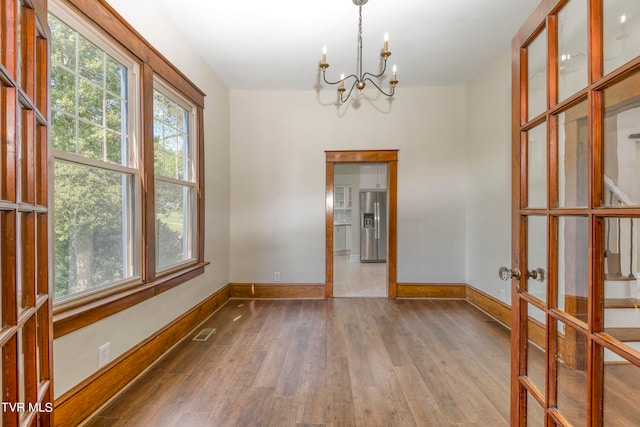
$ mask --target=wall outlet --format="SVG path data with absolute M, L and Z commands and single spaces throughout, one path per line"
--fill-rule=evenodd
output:
M 280 282 L 281 280 L 281 276 L 280 272 L 274 272 L 274 282 Z
M 502 301 L 507 302 L 506 299 L 506 291 L 505 289 L 501 289 L 500 292 L 500 297 Z
M 108 342 L 99 347 L 98 352 L 98 368 L 100 368 L 104 366 L 109 362 L 110 356 L 110 343 Z

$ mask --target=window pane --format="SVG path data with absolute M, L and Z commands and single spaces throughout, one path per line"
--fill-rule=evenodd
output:
M 558 203 L 560 207 L 586 207 L 588 203 L 588 134 L 587 105 L 585 101 L 558 115 Z
M 604 305 L 604 324 L 606 333 L 623 343 L 635 349 L 640 351 L 640 312 L 638 308 L 638 302 L 640 285 L 637 278 L 639 269 L 638 244 L 640 233 L 640 218 L 622 218 L 604 218 L 604 242 L 605 248 L 602 261 L 605 269 L 605 275 L 603 283 L 605 300 Z
M 543 216 L 529 216 L 527 224 L 527 270 L 529 273 L 525 274 L 526 278 L 526 287 L 527 292 L 543 301 L 546 301 L 547 265 L 547 218 Z
M 588 350 L 587 337 L 563 322 L 558 322 L 558 331 L 556 339 L 557 349 L 556 359 L 557 375 L 557 408 L 572 425 L 579 426 L 587 425 L 587 398 L 588 394 L 587 367 Z
M 603 5 L 603 17 L 604 73 L 606 74 L 623 65 L 638 56 L 640 49 L 640 2 L 637 0 L 604 0 Z
M 544 29 L 534 40 L 527 49 L 528 69 L 528 119 L 532 119 L 543 112 L 547 110 L 547 33 Z
M 589 256 L 589 221 L 587 217 L 560 217 L 558 221 L 558 234 L 557 238 L 558 244 L 558 308 L 587 324 L 588 318 L 588 286 Z
M 189 115 L 188 111 L 160 92 L 156 90 L 154 94 L 154 166 L 156 174 L 182 180 L 190 180 L 190 164 Z
M 640 205 L 640 155 L 638 150 L 640 142 L 640 73 L 636 73 L 604 91 L 605 112 L 604 117 L 604 205 L 611 206 Z
M 604 426 L 628 426 L 637 425 L 640 418 L 640 408 L 637 397 L 640 396 L 640 367 L 632 365 L 628 360 L 622 360 L 617 363 L 606 363 L 604 369 L 604 384 L 603 388 L 604 394 Z M 605 356 L 607 352 L 605 349 Z
M 529 131 L 527 136 L 528 142 L 527 175 L 527 181 L 528 207 L 547 207 L 547 127 L 546 122 L 537 126 Z
M 132 187 L 133 177 L 127 174 L 63 162 L 56 162 L 54 170 L 55 246 L 55 297 L 62 297 L 107 285 L 132 276 L 134 272 L 132 253 L 134 248 L 132 210 Z
M 79 38 L 79 72 L 81 76 L 86 78 L 97 85 L 102 85 L 104 74 L 105 53 L 92 43 L 81 36 Z
M 55 34 L 56 42 L 51 44 L 51 57 L 53 61 L 63 66 L 73 70 L 76 66 L 76 53 L 77 33 L 56 17 L 50 14 L 48 22 L 50 26 L 52 33 Z
M 527 376 L 539 392 L 543 395 L 545 394 L 546 374 L 545 375 L 546 357 L 546 341 L 545 337 L 546 321 L 546 316 L 544 312 L 531 304 L 527 304 L 528 319 L 527 328 L 527 333 L 528 337 L 526 350 L 527 354 Z
M 156 258 L 158 270 L 190 259 L 193 255 L 194 210 L 193 205 L 193 187 L 164 182 L 156 180 Z
M 563 100 L 583 89 L 587 86 L 588 79 L 587 70 L 587 2 L 583 0 L 570 0 L 558 14 L 558 67 L 559 101 Z
M 51 99 L 53 123 L 51 136 L 52 146 L 57 149 L 78 154 L 94 159 L 129 166 L 129 161 L 133 156 L 128 155 L 128 110 L 127 81 L 128 69 L 93 43 L 50 14 L 50 22 L 52 30 Z M 107 129 L 123 135 L 117 138 L 108 136 Z M 119 141 L 122 145 L 118 147 L 112 146 Z

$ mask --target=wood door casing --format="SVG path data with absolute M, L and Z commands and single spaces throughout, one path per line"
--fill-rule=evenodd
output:
M 396 267 L 397 257 L 397 172 L 398 150 L 350 150 L 346 151 L 326 151 L 326 182 L 325 207 L 325 298 L 333 298 L 333 263 L 334 241 L 334 166 L 338 163 L 385 163 L 388 167 L 388 195 L 389 199 L 388 236 L 387 281 L 387 294 L 389 299 L 397 299 L 397 271 Z

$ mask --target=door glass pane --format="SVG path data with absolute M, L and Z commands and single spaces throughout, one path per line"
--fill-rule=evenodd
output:
M 635 366 L 625 360 L 620 363 L 611 364 L 606 362 L 604 369 L 604 412 L 603 417 L 605 426 L 628 426 L 637 425 L 640 418 L 640 406 L 638 403 L 638 396 L 640 396 L 640 367 Z
M 528 216 L 527 237 L 527 246 L 528 250 L 527 261 L 527 270 L 529 273 L 524 275 L 527 277 L 526 289 L 528 293 L 546 302 L 546 290 L 547 276 L 546 272 L 547 246 L 547 221 L 546 217 Z
M 557 407 L 561 414 L 574 426 L 587 425 L 587 400 L 588 392 L 587 369 L 588 346 L 586 337 L 573 328 L 563 322 L 558 322 L 556 365 L 557 369 Z
M 558 203 L 560 207 L 586 207 L 588 203 L 588 124 L 587 116 L 588 105 L 586 100 L 562 113 L 557 117 L 558 125 Z
M 545 29 L 534 39 L 527 49 L 527 53 L 528 107 L 528 120 L 532 119 L 547 110 L 547 31 Z
M 588 299 L 589 243 L 589 220 L 585 217 L 560 217 L 558 221 L 558 308 L 570 314 L 586 324 L 588 320 Z
M 640 3 L 636 0 L 603 0 L 603 32 L 604 64 L 604 73 L 606 74 L 631 60 L 637 56 L 640 49 Z
M 605 247 L 603 263 L 605 271 L 604 284 L 605 303 L 604 308 L 605 330 L 608 334 L 625 343 L 640 341 L 640 312 L 637 307 L 639 294 L 638 271 L 638 239 L 640 228 L 640 219 L 634 218 L 604 218 L 604 241 Z
M 640 73 L 635 73 L 628 78 L 604 91 L 605 112 L 604 117 L 604 205 L 609 206 L 640 205 Z
M 545 415 L 545 411 L 535 398 L 529 393 L 527 393 L 527 412 L 526 416 L 527 424 L 526 422 L 527 427 L 542 427 L 546 424 L 544 423 Z
M 535 386 L 538 391 L 544 396 L 545 391 L 545 377 L 546 355 L 546 342 L 545 333 L 546 317 L 544 312 L 531 304 L 527 304 L 528 316 L 527 332 L 528 337 L 527 346 L 527 376 Z
M 563 100 L 583 89 L 587 86 L 588 81 L 587 64 L 587 2 L 583 0 L 570 0 L 558 14 L 558 67 L 559 101 Z
M 528 147 L 527 170 L 527 181 L 528 207 L 547 207 L 547 124 L 545 122 L 528 131 L 527 135 Z
M 24 348 L 23 329 L 21 328 L 17 333 L 17 343 L 18 347 L 17 352 L 18 357 L 17 364 L 18 394 L 18 402 L 25 402 L 25 365 Z

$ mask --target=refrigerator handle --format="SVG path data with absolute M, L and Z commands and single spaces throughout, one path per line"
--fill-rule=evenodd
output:
M 375 225 L 375 239 L 379 239 L 380 237 L 380 226 L 379 207 L 379 203 L 375 201 L 374 205 Z

